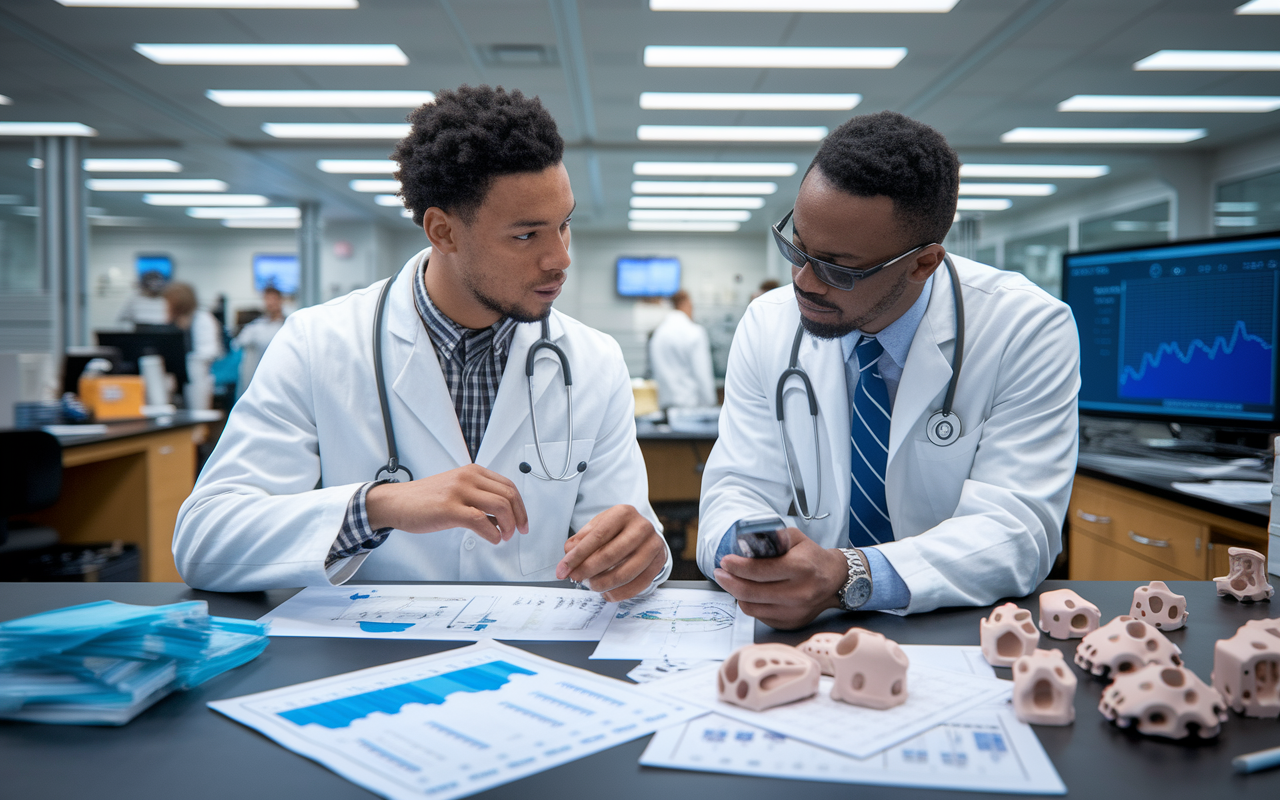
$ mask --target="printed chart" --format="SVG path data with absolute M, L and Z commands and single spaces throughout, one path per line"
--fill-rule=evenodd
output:
M 735 598 L 722 592 L 696 589 L 671 589 L 659 588 L 647 597 L 623 601 L 615 611 L 592 659 L 643 659 L 665 658 L 685 660 L 723 660 L 739 647 L 753 642 L 754 620 L 739 612 Z
M 599 641 L 617 605 L 604 601 L 599 594 L 581 590 L 510 586 L 350 586 L 306 588 L 259 620 L 270 623 L 271 636 L 306 636 L 360 638 L 400 638 L 463 641 L 490 639 L 558 641 Z
M 655 697 L 625 683 L 551 661 L 492 641 L 442 653 L 243 697 L 209 703 L 210 707 L 260 732 L 289 749 L 314 760 L 355 783 L 392 800 L 428 797 L 443 800 L 467 796 L 614 746 L 703 714 L 704 710 Z

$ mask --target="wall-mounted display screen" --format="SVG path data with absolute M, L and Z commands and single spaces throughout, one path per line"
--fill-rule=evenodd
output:
M 258 254 L 253 257 L 253 272 L 255 291 L 260 293 L 270 286 L 276 289 L 285 295 L 294 295 L 298 291 L 300 279 L 300 269 L 298 256 L 290 254 Z
M 150 272 L 157 272 L 167 279 L 172 279 L 173 261 L 169 255 L 159 254 L 140 254 L 136 256 L 136 273 L 139 277 Z
M 681 272 L 680 260 L 674 257 L 620 257 L 617 261 L 617 293 L 625 297 L 669 297 L 680 288 Z

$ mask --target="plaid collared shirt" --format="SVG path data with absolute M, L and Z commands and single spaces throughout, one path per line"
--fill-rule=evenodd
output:
M 483 438 L 506 364 L 511 344 L 518 322 L 506 316 L 490 327 L 478 330 L 464 328 L 443 314 L 432 302 L 425 289 L 425 266 L 413 282 L 415 306 L 434 347 L 470 457 L 474 461 Z M 374 486 L 385 481 L 365 483 L 351 498 L 341 531 L 331 548 L 326 565 L 376 548 L 386 539 L 392 528 L 370 529 L 366 505 L 367 492 Z

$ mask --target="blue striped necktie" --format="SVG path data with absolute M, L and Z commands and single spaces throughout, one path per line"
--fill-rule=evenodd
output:
M 875 338 L 864 337 L 855 349 L 860 373 L 853 391 L 851 430 L 852 451 L 851 455 L 850 542 L 855 548 L 893 540 L 885 494 L 885 478 L 890 428 L 890 403 L 886 384 L 880 372 L 878 363 L 884 348 Z

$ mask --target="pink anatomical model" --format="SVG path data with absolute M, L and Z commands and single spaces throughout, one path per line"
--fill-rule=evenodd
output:
M 1136 725 L 1137 731 L 1145 735 L 1179 739 L 1194 735 L 1200 738 L 1212 738 L 1219 733 L 1221 723 L 1228 718 L 1223 700 L 1218 691 L 1184 667 L 1173 667 L 1157 664 L 1150 664 L 1140 669 L 1118 677 L 1104 692 L 1098 709 L 1106 718 L 1125 728 Z
M 1040 634 L 1031 620 L 1031 613 L 1012 603 L 1006 603 L 994 609 L 988 618 L 980 621 L 980 640 L 982 653 L 989 664 L 998 667 L 1011 667 L 1018 657 L 1033 653 L 1039 641 Z
M 1062 726 L 1071 724 L 1075 719 L 1074 700 L 1077 687 L 1077 679 L 1059 650 L 1036 649 L 1032 654 L 1019 657 L 1013 666 L 1013 704 L 1016 717 L 1021 721 L 1031 724 Z
M 843 634 L 832 632 L 820 632 L 812 636 L 796 648 L 819 663 L 822 675 L 834 676 L 835 672 L 832 660 L 835 645 L 842 638 Z
M 720 700 L 756 711 L 760 711 L 813 696 L 818 690 L 820 671 L 817 662 L 790 646 L 770 643 L 745 646 L 734 652 L 722 665 L 718 674 L 718 695 Z
M 837 642 L 831 657 L 836 675 L 830 697 L 850 704 L 876 709 L 885 709 L 904 703 L 908 697 L 907 682 L 908 657 L 898 644 L 878 633 L 859 628 L 851 628 Z
M 1097 607 L 1070 589 L 1061 589 L 1042 593 L 1039 598 L 1040 613 L 1039 628 L 1053 638 L 1063 640 L 1083 637 L 1097 628 L 1100 621 L 1100 613 Z
M 1222 693 L 1230 707 L 1237 712 L 1250 717 L 1274 718 L 1280 716 L 1280 618 L 1247 621 L 1232 638 L 1216 641 L 1211 680 L 1215 688 Z
M 1150 662 L 1168 666 L 1181 666 L 1180 649 L 1150 624 L 1123 614 L 1083 638 L 1076 651 L 1075 664 L 1097 676 L 1106 677 L 1109 673 L 1112 678 L 1138 670 Z
M 1185 597 L 1172 592 L 1163 581 L 1156 580 L 1136 589 L 1134 593 L 1129 616 L 1142 620 L 1165 632 L 1182 628 L 1189 615 Z
M 1229 594 L 1239 601 L 1250 602 L 1268 599 L 1274 594 L 1274 588 L 1266 581 L 1265 566 L 1265 558 L 1258 552 L 1245 548 L 1232 547 L 1228 549 L 1229 563 L 1229 575 L 1214 579 L 1219 597 Z

